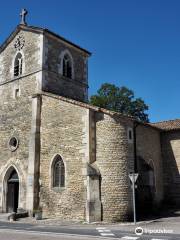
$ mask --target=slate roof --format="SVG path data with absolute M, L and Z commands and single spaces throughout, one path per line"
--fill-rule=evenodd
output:
M 151 125 L 160 129 L 164 131 L 179 130 L 180 130 L 180 119 L 174 119 L 176 120 L 161 121 L 163 122 L 152 123 Z

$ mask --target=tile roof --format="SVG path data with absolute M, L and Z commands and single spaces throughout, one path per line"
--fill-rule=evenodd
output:
M 154 123 L 151 123 L 151 125 L 160 129 L 164 131 L 179 130 L 180 130 L 180 119 L 174 119 L 176 120 L 171 120 Z
M 136 120 L 133 116 L 128 115 L 113 111 L 99 107 L 92 105 L 88 103 L 81 102 L 77 100 L 72 99 L 62 96 L 57 95 L 53 93 L 41 91 L 41 92 L 32 95 L 32 97 L 42 96 L 41 95 L 53 98 L 64 101 L 84 108 L 91 109 L 97 112 L 101 112 L 115 117 L 115 116 L 125 118 L 123 119 L 128 119 L 133 121 L 137 121 Z
M 45 96 L 53 98 L 76 105 L 89 109 L 93 110 L 97 112 L 100 112 L 116 117 L 114 116 L 130 120 L 138 124 L 153 128 L 154 129 L 158 131 L 165 131 L 176 130 L 180 130 L 180 119 L 178 119 L 166 121 L 154 123 L 150 123 L 142 122 L 136 119 L 135 117 L 117 112 L 116 112 L 106 109 L 92 105 L 91 104 L 82 102 L 72 99 L 62 96 L 57 95 L 52 93 L 42 91 L 38 93 L 32 95 L 32 97 L 36 97 L 44 95 Z
M 72 99 L 62 96 L 56 95 L 57 94 L 42 91 L 40 92 L 32 95 L 32 97 L 42 96 L 40 95 L 42 95 L 53 98 L 76 105 L 80 106 L 81 107 L 93 110 L 97 112 L 99 112 L 107 114 L 113 117 L 119 117 L 125 120 L 130 120 L 135 123 L 139 125 L 139 124 L 148 127 L 152 128 L 158 131 L 161 131 L 161 129 L 157 126 L 154 124 L 143 122 L 142 122 L 138 120 L 134 117 L 129 115 L 124 114 L 110 110 L 95 106 L 88 103 L 81 102 L 76 100 Z

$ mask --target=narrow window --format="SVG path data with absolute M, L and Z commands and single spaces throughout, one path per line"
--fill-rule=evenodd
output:
M 56 157 L 56 158 L 54 162 L 53 171 L 53 187 L 64 187 L 65 185 L 65 170 L 64 163 L 61 157 L 59 155 L 57 156 Z
M 70 58 L 66 53 L 63 59 L 63 76 L 70 78 L 72 78 L 72 63 Z
M 133 142 L 133 129 L 132 128 L 128 128 L 127 132 L 128 142 L 131 143 Z
M 20 92 L 19 88 L 16 88 L 15 91 L 14 95 L 15 99 L 19 98 L 20 96 Z
M 132 140 L 132 131 L 130 129 L 128 133 L 129 133 L 129 140 Z
M 14 66 L 14 76 L 16 77 L 22 74 L 22 67 L 23 63 L 22 54 L 20 53 L 18 53 L 15 59 Z

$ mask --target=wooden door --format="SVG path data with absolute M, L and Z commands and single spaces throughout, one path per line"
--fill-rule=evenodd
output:
M 18 204 L 19 187 L 19 183 L 17 182 L 9 182 L 8 185 L 7 200 L 7 212 L 17 212 Z

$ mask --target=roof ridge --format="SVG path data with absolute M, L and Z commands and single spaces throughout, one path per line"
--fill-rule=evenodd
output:
M 16 34 L 17 32 L 21 30 L 38 32 L 38 31 L 43 34 L 44 33 L 50 34 L 51 35 L 67 43 L 85 53 L 89 56 L 91 55 L 91 52 L 90 52 L 76 44 L 65 38 L 59 35 L 59 34 L 52 31 L 47 28 L 44 28 L 35 26 L 25 25 L 20 24 L 16 26 L 16 27 L 4 41 L 1 45 L 0 43 L 0 53 L 5 49 L 7 45 L 12 39 Z
M 113 115 L 114 116 L 116 115 L 121 117 L 126 118 L 133 120 L 134 120 L 138 121 L 133 116 L 129 115 L 114 111 L 103 108 L 90 104 L 91 103 L 82 102 L 78 100 L 73 99 L 63 96 L 52 93 L 47 92 L 43 91 L 41 91 L 37 93 L 32 95 L 32 97 L 35 97 L 39 95 L 42 95 L 54 98 L 77 105 L 83 107 L 91 109 L 97 111 L 103 112 L 107 114 Z
M 115 116 L 119 117 L 123 119 L 127 119 L 132 121 L 134 122 L 138 122 L 139 124 L 153 128 L 157 130 L 160 130 L 160 128 L 151 124 L 152 123 L 143 122 L 137 119 L 133 116 L 129 115 L 114 111 L 103 108 L 90 104 L 91 103 L 82 102 L 78 100 L 73 99 L 60 95 L 56 95 L 58 94 L 42 91 L 40 91 L 32 95 L 32 97 L 36 97 L 42 95 L 49 97 L 51 97 L 66 102 L 77 105 L 78 106 L 93 110 L 97 112 L 101 112 L 115 117 Z
M 152 123 L 150 124 L 156 124 L 169 122 L 178 121 L 176 120 L 180 121 L 180 118 L 176 118 L 178 119 L 173 119 L 161 121 Z
M 180 130 L 180 119 L 176 118 L 178 119 L 173 119 L 159 122 L 155 123 L 153 123 L 150 125 L 155 126 L 160 129 L 164 131 Z

